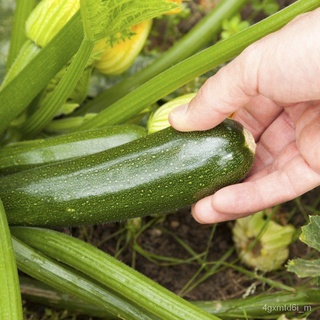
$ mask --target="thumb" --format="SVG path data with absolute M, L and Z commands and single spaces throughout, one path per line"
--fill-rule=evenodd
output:
M 231 114 L 246 104 L 253 96 L 257 95 L 256 84 L 251 82 L 253 80 L 245 81 L 247 79 L 257 79 L 252 75 L 254 71 L 252 68 L 248 69 L 243 66 L 244 59 L 240 56 L 218 71 L 215 75 L 207 80 L 199 90 L 196 96 L 186 105 L 179 106 L 170 113 L 169 117 L 169 121 L 172 126 L 178 130 L 183 131 L 206 130 L 216 126 Z M 250 75 L 245 75 L 243 70 L 250 70 Z

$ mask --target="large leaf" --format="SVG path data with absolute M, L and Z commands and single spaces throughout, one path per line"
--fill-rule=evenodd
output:
M 310 223 L 307 225 L 302 227 L 302 233 L 300 237 L 300 240 L 305 243 L 309 246 L 319 251 L 320 251 L 320 216 L 310 216 Z
M 110 0 L 106 1 L 96 0 L 92 0 L 88 2 L 90 5 L 90 18 L 93 30 L 96 40 L 107 37 L 113 37 L 117 32 L 122 32 L 131 26 L 160 15 L 177 7 L 177 4 L 163 0 Z
M 289 262 L 288 267 L 288 271 L 293 272 L 299 277 L 303 278 L 306 277 L 319 277 L 320 275 L 320 259 L 316 260 L 295 259 Z
M 298 277 L 320 277 L 320 259 L 315 260 L 296 259 L 289 261 L 288 267 L 288 271 L 296 273 Z M 302 228 L 302 234 L 300 235 L 300 239 L 309 246 L 316 249 L 316 250 L 320 251 L 320 216 L 310 216 L 310 223 Z

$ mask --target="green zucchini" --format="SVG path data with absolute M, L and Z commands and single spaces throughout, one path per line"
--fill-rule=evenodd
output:
M 5 207 L 9 224 L 14 225 L 47 226 L 75 226 L 117 221 L 145 215 L 172 211 L 187 206 L 225 186 L 242 180 L 251 168 L 254 158 L 253 137 L 244 131 L 242 125 L 232 120 L 228 119 L 215 128 L 207 131 L 197 132 L 179 132 L 170 127 L 141 139 L 92 155 L 24 171 L 0 178 L 0 195 Z
M 4 175 L 26 170 L 38 166 L 47 165 L 56 162 L 70 159 L 100 152 L 123 144 L 142 137 L 146 136 L 146 130 L 142 127 L 134 125 L 120 125 L 116 126 L 102 128 L 85 132 L 79 132 L 67 134 L 46 139 L 39 139 L 19 142 L 0 148 L 0 174 Z

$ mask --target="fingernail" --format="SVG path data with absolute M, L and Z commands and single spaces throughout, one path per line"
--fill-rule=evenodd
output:
M 214 213 L 213 215 L 212 209 L 208 203 L 209 197 L 201 200 L 197 203 L 191 207 L 191 213 L 195 220 L 200 223 L 203 224 L 207 224 L 215 222 L 213 221 Z
M 179 117 L 183 116 L 186 113 L 188 108 L 188 104 L 184 104 L 182 105 L 177 107 L 170 112 L 170 116 L 175 117 Z

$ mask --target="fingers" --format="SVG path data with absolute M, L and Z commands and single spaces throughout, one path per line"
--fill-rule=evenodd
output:
M 268 98 L 259 95 L 259 96 L 253 98 L 242 108 L 241 108 L 232 115 L 232 119 L 239 121 L 246 128 L 252 133 L 256 141 L 258 141 L 264 132 L 271 124 L 283 111 L 283 107 L 279 106 Z
M 244 105 L 251 99 L 251 95 L 244 90 L 243 89 L 243 83 L 241 79 L 242 72 L 238 62 L 233 61 L 223 68 L 213 77 L 209 78 L 201 88 L 195 97 L 191 100 L 189 104 L 177 108 L 170 113 L 169 120 L 172 126 L 181 131 L 206 130 L 215 126 L 225 119 L 229 115 L 237 110 Z
M 256 148 L 255 161 L 254 166 L 250 172 L 250 176 L 260 171 L 274 163 L 274 167 L 279 167 L 279 162 L 286 163 L 290 158 L 294 156 L 290 151 L 292 145 L 296 153 L 298 153 L 295 143 L 296 136 L 295 131 L 293 124 L 288 115 L 283 111 L 267 128 L 261 136 Z
M 295 198 L 319 185 L 320 185 L 320 175 L 311 169 L 300 156 L 295 158 L 285 167 L 283 171 L 274 171 L 257 179 L 226 187 L 220 190 L 213 195 L 200 200 L 193 208 L 192 212 L 195 219 L 201 223 L 214 223 L 236 219 L 290 200 Z
M 271 114 L 280 110 L 274 108 L 278 105 L 294 104 L 303 101 L 308 101 L 318 99 L 320 95 L 320 69 L 318 53 L 320 49 L 320 43 L 318 39 L 320 35 L 320 9 L 315 11 L 301 16 L 290 23 L 281 30 L 270 35 L 250 46 L 234 60 L 224 67 L 214 76 L 209 79 L 201 88 L 196 96 L 189 104 L 175 110 L 170 114 L 169 119 L 172 126 L 181 131 L 204 130 L 214 127 L 229 115 L 243 108 L 240 119 L 244 119 L 251 114 L 254 120 L 261 120 L 263 115 L 255 114 L 250 106 L 251 101 L 260 95 L 276 103 L 269 103 L 261 107 L 269 110 Z M 253 131 L 260 131 L 251 120 Z M 315 27 L 319 27 L 315 33 Z M 249 112 L 246 117 L 245 112 Z
M 235 219 L 265 209 L 292 199 L 320 185 L 320 102 L 305 103 L 289 107 L 263 133 L 257 146 L 255 165 L 248 179 L 243 183 L 227 187 L 219 191 L 214 195 L 198 202 L 193 208 L 193 213 L 196 220 L 203 223 L 211 223 Z
M 298 147 L 303 157 L 310 167 L 317 172 L 320 173 L 320 105 L 319 100 L 313 104 L 306 105 L 303 111 L 297 119 L 295 123 L 296 128 L 297 142 Z

